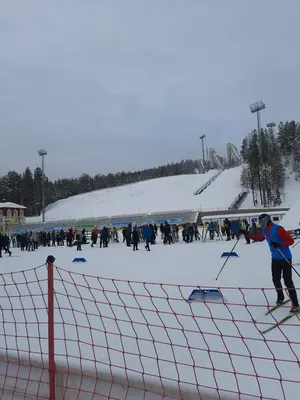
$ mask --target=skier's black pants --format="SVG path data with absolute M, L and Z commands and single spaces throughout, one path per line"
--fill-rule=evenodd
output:
M 145 246 L 146 250 L 150 251 L 150 245 L 149 247 L 150 241 L 148 240 L 146 240 L 146 245 Z
M 299 305 L 297 295 L 294 284 L 292 278 L 292 269 L 290 263 L 293 261 L 290 259 L 288 260 L 272 259 L 272 273 L 273 283 L 277 292 L 278 300 L 283 300 L 284 296 L 281 282 L 281 278 L 283 275 L 284 284 L 288 290 L 291 301 L 293 305 L 297 306 Z
M 136 250 L 138 250 L 138 241 L 133 241 L 133 248 L 134 252 Z

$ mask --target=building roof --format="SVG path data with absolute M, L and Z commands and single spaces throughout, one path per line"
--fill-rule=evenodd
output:
M 0 202 L 0 208 L 9 208 L 22 209 L 26 209 L 26 207 L 12 202 Z

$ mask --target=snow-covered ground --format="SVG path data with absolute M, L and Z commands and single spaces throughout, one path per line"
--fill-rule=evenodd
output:
M 224 261 L 221 255 L 224 251 L 230 251 L 234 242 L 215 241 L 211 242 L 178 243 L 165 246 L 159 243 L 147 253 L 141 244 L 140 251 L 135 253 L 122 243 L 110 245 L 107 249 L 92 248 L 86 244 L 80 254 L 73 248 L 42 248 L 32 253 L 23 253 L 14 248 L 12 258 L 5 257 L 0 260 L 0 286 L 2 311 L 0 318 L 4 318 L 5 324 L 0 323 L 0 342 L 4 343 L 3 330 L 13 336 L 6 337 L 6 344 L 12 352 L 18 349 L 20 355 L 28 353 L 28 335 L 32 354 L 42 351 L 47 354 L 47 334 L 45 304 L 40 292 L 47 293 L 46 268 L 31 269 L 44 263 L 49 254 L 56 256 L 55 283 L 56 299 L 55 328 L 57 361 L 67 360 L 74 365 L 95 368 L 94 358 L 97 358 L 97 368 L 142 379 L 177 385 L 178 380 L 185 386 L 196 389 L 197 382 L 202 393 L 213 387 L 212 393 L 219 394 L 221 399 L 226 399 L 226 391 L 233 391 L 232 399 L 237 399 L 239 391 L 242 400 L 255 399 L 295 400 L 300 390 L 300 342 L 299 338 L 300 322 L 296 315 L 290 322 L 296 326 L 282 326 L 265 335 L 258 331 L 288 313 L 288 309 L 280 309 L 271 316 L 265 317 L 267 300 L 273 305 L 276 297 L 273 289 L 263 291 L 259 288 L 272 288 L 269 249 L 265 243 L 257 243 L 246 246 L 244 240 L 240 241 L 235 249 L 240 258 L 230 258 L 217 282 L 215 279 Z M 184 301 L 198 284 L 201 288 L 222 287 L 225 303 L 188 303 Z M 300 246 L 293 250 L 295 267 L 299 268 Z M 75 256 L 85 257 L 88 263 L 82 264 L 71 263 Z M 38 317 L 40 333 L 45 340 L 38 340 L 36 321 Z M 299 278 L 295 277 L 296 287 L 300 286 Z M 28 297 L 29 291 L 37 296 Z M 24 315 L 21 308 L 28 308 Z M 260 322 L 254 323 L 252 317 Z M 39 286 L 35 281 L 39 277 Z M 25 270 L 24 274 L 16 271 Z
M 194 192 L 199 189 L 220 171 L 212 170 L 205 174 L 193 175 L 183 175 L 164 178 L 159 178 L 123 186 L 100 190 L 79 195 L 58 201 L 48 206 L 46 210 L 46 221 L 51 221 L 109 216 L 144 214 L 162 212 L 188 210 L 208 210 L 227 209 L 241 191 L 240 179 L 241 167 L 237 167 L 229 170 L 225 170 L 212 184 L 199 195 L 194 195 Z M 27 218 L 28 223 L 41 221 L 41 217 Z

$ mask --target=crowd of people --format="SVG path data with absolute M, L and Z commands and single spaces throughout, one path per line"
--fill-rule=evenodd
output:
M 76 246 L 77 251 L 82 251 L 82 245 L 90 244 L 93 248 L 99 243 L 99 248 L 107 248 L 110 243 L 116 243 L 123 242 L 128 247 L 132 247 L 132 251 L 138 251 L 141 242 L 147 251 L 150 251 L 151 246 L 156 244 L 159 237 L 164 245 L 171 245 L 181 240 L 186 243 L 203 240 L 209 235 L 210 240 L 217 238 L 228 241 L 235 238 L 239 239 L 240 235 L 244 233 L 247 243 L 251 242 L 246 232 L 256 233 L 257 229 L 255 221 L 253 219 L 251 230 L 248 220 L 234 220 L 230 221 L 226 218 L 220 229 L 219 223 L 211 220 L 200 232 L 197 223 L 185 223 L 181 227 L 177 224 L 162 223 L 158 226 L 157 224 L 144 224 L 140 226 L 130 224 L 122 229 L 120 233 L 116 227 L 109 228 L 105 226 L 99 230 L 96 226 L 91 233 L 87 233 L 85 229 L 81 230 L 76 230 L 71 227 L 67 230 L 30 231 L 11 235 L 4 234 L 0 234 L 0 257 L 2 257 L 2 251 L 11 256 L 10 248 L 20 248 L 21 251 L 34 251 L 41 247 L 65 246 L 70 247 Z

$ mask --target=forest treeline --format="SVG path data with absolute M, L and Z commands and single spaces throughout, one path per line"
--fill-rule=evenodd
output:
M 104 174 L 99 174 L 92 176 L 84 173 L 78 178 L 65 178 L 52 181 L 45 177 L 45 206 L 56 201 L 62 199 L 75 195 L 101 189 L 133 183 L 154 178 L 185 174 L 192 174 L 202 170 L 199 160 L 182 160 L 181 162 L 173 163 L 153 168 L 132 172 L 124 172 Z M 0 178 L 0 201 L 4 200 L 13 202 L 27 206 L 27 216 L 40 215 L 42 208 L 42 170 L 38 167 L 33 171 L 28 168 L 25 169 L 24 173 L 19 173 L 15 171 L 10 171 L 4 176 Z
M 296 180 L 300 178 L 300 122 L 289 121 L 281 122 L 277 127 L 276 132 L 273 128 L 262 129 L 259 133 L 256 129 L 248 135 L 242 142 L 241 154 L 244 162 L 241 178 L 241 182 L 243 186 L 251 190 L 255 203 L 271 207 L 280 205 L 283 201 L 286 172 L 294 172 Z

